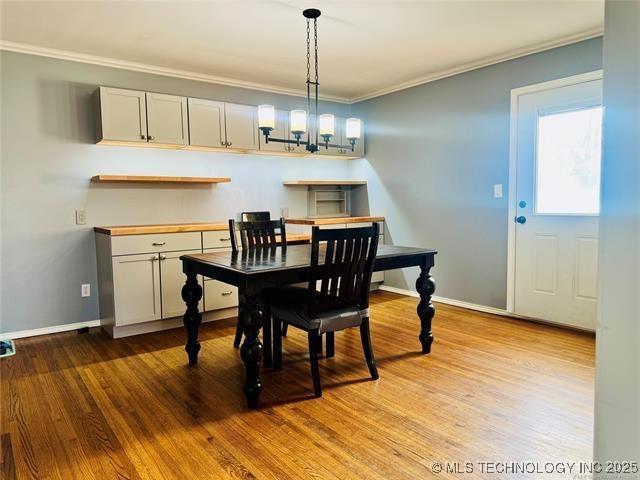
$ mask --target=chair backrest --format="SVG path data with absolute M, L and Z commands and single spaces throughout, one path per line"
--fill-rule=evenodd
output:
M 229 229 L 232 247 L 232 251 L 238 251 L 238 245 L 236 237 L 236 231 L 239 231 L 241 245 L 243 249 L 248 249 L 258 247 L 275 247 L 279 243 L 276 235 L 279 235 L 282 246 L 286 249 L 286 237 L 285 220 L 282 218 L 278 220 L 250 221 L 236 222 L 232 219 L 229 220 Z
M 267 221 L 271 220 L 270 213 L 269 211 L 257 211 L 253 212 L 241 212 L 241 220 L 245 222 L 250 221 Z
M 355 307 L 361 310 L 368 308 L 370 284 L 378 245 L 379 233 L 379 226 L 377 222 L 370 227 L 322 230 L 318 227 L 313 227 L 312 234 L 311 265 L 309 285 L 309 314 L 312 318 L 326 311 Z M 324 264 L 320 265 L 318 260 L 324 256 Z M 317 284 L 319 280 L 319 289 Z

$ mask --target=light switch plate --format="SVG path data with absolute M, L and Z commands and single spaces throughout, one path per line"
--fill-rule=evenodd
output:
M 288 218 L 289 216 L 289 211 L 288 207 L 281 207 L 280 214 L 281 212 L 281 217 Z
M 76 224 L 79 225 L 85 225 L 87 219 L 86 214 L 86 210 L 76 210 L 75 212 L 76 220 Z
M 494 189 L 493 187 L 494 194 L 494 198 L 502 198 L 503 196 L 503 185 L 501 184 L 494 184 Z
M 90 289 L 90 284 L 82 284 L 81 287 L 81 297 L 90 297 L 91 294 Z

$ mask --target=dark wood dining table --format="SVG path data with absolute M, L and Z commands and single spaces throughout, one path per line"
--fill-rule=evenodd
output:
M 269 305 L 263 293 L 265 289 L 308 281 L 310 266 L 311 245 L 296 245 L 285 247 L 267 247 L 181 256 L 186 282 L 182 289 L 182 297 L 187 307 L 183 319 L 187 334 L 186 350 L 190 364 L 195 366 L 201 346 L 197 337 L 202 318 L 198 306 L 203 290 L 197 279 L 201 275 L 238 287 L 239 297 L 239 317 L 244 333 L 244 341 L 241 348 L 241 357 L 245 367 L 245 382 L 243 388 L 249 408 L 257 408 L 262 387 L 260 376 L 260 365 L 266 348 L 266 357 L 271 361 L 271 346 L 266 338 L 264 346 L 258 335 L 266 318 L 270 318 Z M 421 269 L 416 282 L 416 289 L 420 296 L 417 312 L 420 322 L 419 340 L 423 354 L 429 354 L 433 340 L 432 325 L 435 309 L 431 301 L 435 288 L 435 282 L 430 273 L 437 252 L 431 249 L 384 245 L 379 245 L 374 266 L 374 272 L 416 266 Z

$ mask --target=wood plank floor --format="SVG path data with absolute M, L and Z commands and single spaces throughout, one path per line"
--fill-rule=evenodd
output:
M 432 462 L 590 460 L 592 451 L 594 336 L 437 304 L 434 326 L 435 341 L 432 355 L 419 355 L 417 299 L 379 292 L 372 295 L 372 337 L 381 379 L 370 381 L 356 328 L 336 334 L 336 358 L 320 360 L 324 397 L 314 400 L 306 350 L 306 334 L 292 328 L 284 343 L 284 369 L 278 372 L 264 371 L 263 407 L 258 411 L 246 411 L 241 390 L 243 371 L 238 351 L 232 347 L 234 321 L 224 321 L 202 326 L 200 362 L 194 369 L 187 366 L 181 329 L 113 341 L 97 328 L 87 334 L 65 333 L 16 341 L 18 355 L 0 360 L 2 411 L 0 429 L 2 478 L 37 479 L 213 479 L 236 478 L 275 479 L 324 478 L 410 479 L 431 477 Z M 444 472 L 438 478 L 461 477 Z M 463 478 L 479 477 L 477 469 Z

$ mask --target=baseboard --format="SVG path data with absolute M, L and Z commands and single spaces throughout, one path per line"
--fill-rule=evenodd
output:
M 518 316 L 506 311 L 507 310 L 472 303 L 448 298 L 445 297 L 433 296 L 432 300 L 436 302 L 459 307 L 481 312 L 504 316 L 514 317 L 517 318 Z M 393 287 L 385 285 L 381 285 L 378 289 L 403 295 L 415 297 L 419 298 L 419 294 L 414 291 Z
M 435 302 L 467 309 L 495 315 L 529 321 L 533 322 L 583 332 L 592 333 L 596 332 L 592 329 L 583 328 L 539 319 L 516 314 L 503 309 L 481 305 L 444 297 L 434 296 L 431 298 Z M 402 295 L 420 298 L 418 293 L 414 291 L 389 286 L 385 285 L 381 285 L 378 289 Z
M 87 327 L 96 327 L 100 326 L 100 320 L 90 320 L 92 321 L 79 322 L 54 326 L 35 329 L 16 331 L 12 332 L 0 333 L 0 340 L 15 339 L 37 336 L 63 332 L 75 330 Z

